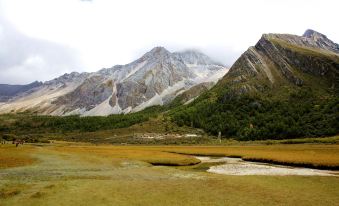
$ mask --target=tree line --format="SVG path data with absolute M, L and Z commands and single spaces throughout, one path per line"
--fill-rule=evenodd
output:
M 217 136 L 220 131 L 223 137 L 233 138 L 241 140 L 284 139 L 302 137 L 314 137 L 334 135 L 339 133 L 339 99 L 336 95 L 330 98 L 322 99 L 315 96 L 311 91 L 302 89 L 292 92 L 287 99 L 276 99 L 252 95 L 242 95 L 234 96 L 227 92 L 219 96 L 216 101 L 211 101 L 209 98 L 203 97 L 194 102 L 190 105 L 179 108 L 173 111 L 170 115 L 172 120 L 179 125 L 186 125 L 204 129 L 207 132 Z

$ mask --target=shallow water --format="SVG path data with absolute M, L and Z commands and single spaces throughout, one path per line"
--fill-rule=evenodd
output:
M 207 172 L 219 174 L 232 175 L 273 175 L 282 176 L 291 175 L 314 176 L 335 176 L 339 174 L 333 171 L 325 170 L 321 170 L 306 168 L 291 167 L 271 164 L 251 162 L 245 161 L 240 158 L 232 158 L 226 157 L 216 158 L 196 156 L 196 158 L 201 160 L 202 163 L 225 163 L 220 165 L 215 166 L 211 166 L 207 171 Z

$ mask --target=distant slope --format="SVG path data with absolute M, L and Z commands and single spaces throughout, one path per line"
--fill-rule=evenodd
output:
M 27 92 L 14 96 L 10 101 L 0 105 L 0 113 L 16 112 L 25 112 L 23 111 L 37 112 L 41 114 L 52 114 L 59 113 L 62 108 L 53 107 L 52 102 L 59 97 L 68 93 L 72 91 L 81 84 L 84 80 L 90 74 L 86 73 L 80 73 L 74 72 L 69 74 L 65 74 L 59 77 L 49 81 L 44 82 L 43 84 Z
M 278 139 L 309 136 L 333 135 L 339 133 L 339 56 L 339 46 L 324 35 L 312 30 L 307 30 L 303 36 L 284 34 L 264 34 L 255 46 L 248 49 L 234 64 L 226 75 L 209 91 L 190 104 L 172 112 L 172 118 L 179 124 L 193 125 L 216 135 L 220 132 L 223 136 L 236 138 L 244 140 L 263 139 Z
M 43 84 L 40 82 L 36 81 L 26 85 L 14 85 L 4 84 L 0 84 L 0 102 L 5 102 L 7 101 L 13 97 L 21 93 L 25 92 L 41 85 Z

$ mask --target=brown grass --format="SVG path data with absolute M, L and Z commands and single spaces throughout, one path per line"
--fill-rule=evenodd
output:
M 0 148 L 0 168 L 5 168 L 23 166 L 33 164 L 36 160 L 29 155 L 33 148 L 29 146 L 23 146 L 15 147 L 15 145 L 1 145 Z
M 200 160 L 190 156 L 165 152 L 160 149 L 154 147 L 140 146 L 132 146 L 134 147 L 126 146 L 95 146 L 97 147 L 89 146 L 73 146 L 69 147 L 58 147 L 54 148 L 59 152 L 74 153 L 80 153 L 93 155 L 119 160 L 123 159 L 128 160 L 132 160 L 143 161 L 149 163 L 153 165 L 170 165 L 175 166 L 192 165 L 200 163 Z
M 215 147 L 198 146 L 192 147 L 169 147 L 163 150 L 178 153 L 199 155 L 220 156 L 233 156 L 240 157 L 246 160 L 268 162 L 291 165 L 307 166 L 308 167 L 334 169 L 339 169 L 339 145 L 260 145 L 256 146 L 237 146 Z
M 268 162 L 290 165 L 302 166 L 327 169 L 339 169 L 339 145 L 309 145 L 305 144 L 293 145 L 259 145 L 237 146 L 113 146 L 107 145 L 95 146 L 88 144 L 69 144 L 61 143 L 61 146 L 53 147 L 54 151 L 66 153 L 79 153 L 92 156 L 107 157 L 113 161 L 124 160 L 133 160 L 146 162 L 155 165 L 169 165 L 178 166 L 198 164 L 201 161 L 189 155 L 225 156 L 236 157 L 240 157 L 246 160 Z M 17 148 L 12 145 L 0 146 L 0 168 L 15 167 L 29 165 L 36 161 L 29 154 L 36 148 L 26 145 Z
M 269 154 L 271 158 L 281 156 L 294 158 L 288 154 L 294 154 L 295 159 L 301 158 L 305 159 L 318 156 L 321 162 L 325 162 L 326 154 L 329 159 L 336 158 L 339 145 L 285 145 L 253 146 L 226 146 L 218 147 L 196 146 L 192 147 L 156 146 L 117 146 L 103 145 L 97 146 L 79 143 L 62 143 L 59 142 L 39 147 L 25 145 L 17 150 L 10 148 L 5 149 L 13 154 L 25 155 L 14 151 L 22 151 L 39 159 L 33 167 L 20 167 L 13 170 L 0 170 L 0 205 L 6 206 L 19 205 L 46 205 L 50 206 L 69 205 L 190 205 L 303 205 L 336 205 L 339 200 L 339 177 L 324 177 L 316 176 L 312 177 L 296 176 L 232 176 L 212 174 L 204 171 L 208 165 L 200 164 L 182 169 L 175 167 L 152 167 L 149 163 L 170 161 L 179 164 L 185 164 L 196 160 L 191 156 L 172 153 L 168 151 L 194 154 L 217 155 L 243 155 L 263 157 Z
M 113 159 L 125 159 L 143 161 L 155 165 L 166 165 L 181 166 L 198 164 L 200 161 L 189 155 L 221 156 L 236 157 L 240 157 L 246 160 L 255 161 L 268 162 L 288 165 L 301 166 L 324 169 L 339 169 L 339 145 L 310 145 L 301 144 L 297 145 L 261 145 L 239 146 L 99 146 L 95 147 L 91 146 L 82 146 L 60 147 L 55 148 L 56 150 L 66 152 L 81 153 L 109 157 Z
M 3 199 L 5 198 L 9 198 L 13 196 L 18 195 L 20 192 L 20 190 L 11 188 L 7 189 L 4 189 L 0 190 L 0 199 L 3 198 Z

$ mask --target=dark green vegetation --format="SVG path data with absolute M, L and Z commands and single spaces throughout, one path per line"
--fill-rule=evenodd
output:
M 20 139 L 34 143 L 40 142 L 44 143 L 50 140 L 58 140 L 82 142 L 120 144 L 201 144 L 216 141 L 205 135 L 202 130 L 183 126 L 179 127 L 174 123 L 170 121 L 168 117 L 164 117 L 164 112 L 168 107 L 152 107 L 140 112 L 123 115 L 111 115 L 107 117 L 91 117 L 69 116 L 62 117 L 56 116 L 40 116 L 29 113 L 12 114 L 0 115 L 0 138 L 9 141 Z M 198 136 L 192 137 L 186 137 L 185 134 L 195 134 Z
M 316 97 L 313 97 L 311 92 L 300 89 L 292 93 L 287 100 L 271 100 L 256 96 L 250 96 L 246 95 L 238 97 L 232 97 L 231 100 L 225 100 L 225 96 L 232 96 L 226 92 L 218 96 L 216 101 L 212 102 L 207 97 L 202 97 L 192 104 L 176 110 L 172 115 L 172 119 L 179 125 L 192 125 L 195 127 L 202 128 L 206 131 L 214 135 L 218 135 L 219 130 L 224 137 L 232 137 L 239 140 L 285 139 L 288 138 L 325 136 L 334 135 L 339 133 L 339 98 L 320 100 Z
M 95 116 L 91 117 L 69 116 L 62 117 L 54 116 L 49 116 L 33 115 L 28 113 L 24 114 L 16 115 L 12 115 L 10 114 L 1 116 L 0 131 L 5 133 L 13 131 L 22 131 L 27 133 L 40 131 L 55 132 L 67 132 L 72 131 L 91 132 L 95 131 L 122 128 L 128 127 L 135 124 L 143 122 L 148 121 L 150 117 L 155 117 L 157 112 L 162 108 L 153 107 L 145 110 L 141 112 L 123 115 L 111 115 L 107 117 Z
M 316 32 L 312 35 L 318 37 L 305 42 L 305 38 L 292 35 L 264 35 L 254 47 L 250 47 L 235 63 L 230 70 L 216 86 L 189 105 L 178 108 L 171 112 L 172 120 L 178 124 L 202 128 L 207 132 L 217 136 L 220 131 L 223 137 L 230 137 L 241 140 L 283 139 L 305 137 L 318 137 L 339 134 L 339 55 L 332 50 L 317 47 L 320 43 L 320 39 L 330 45 L 334 44 L 324 36 Z

